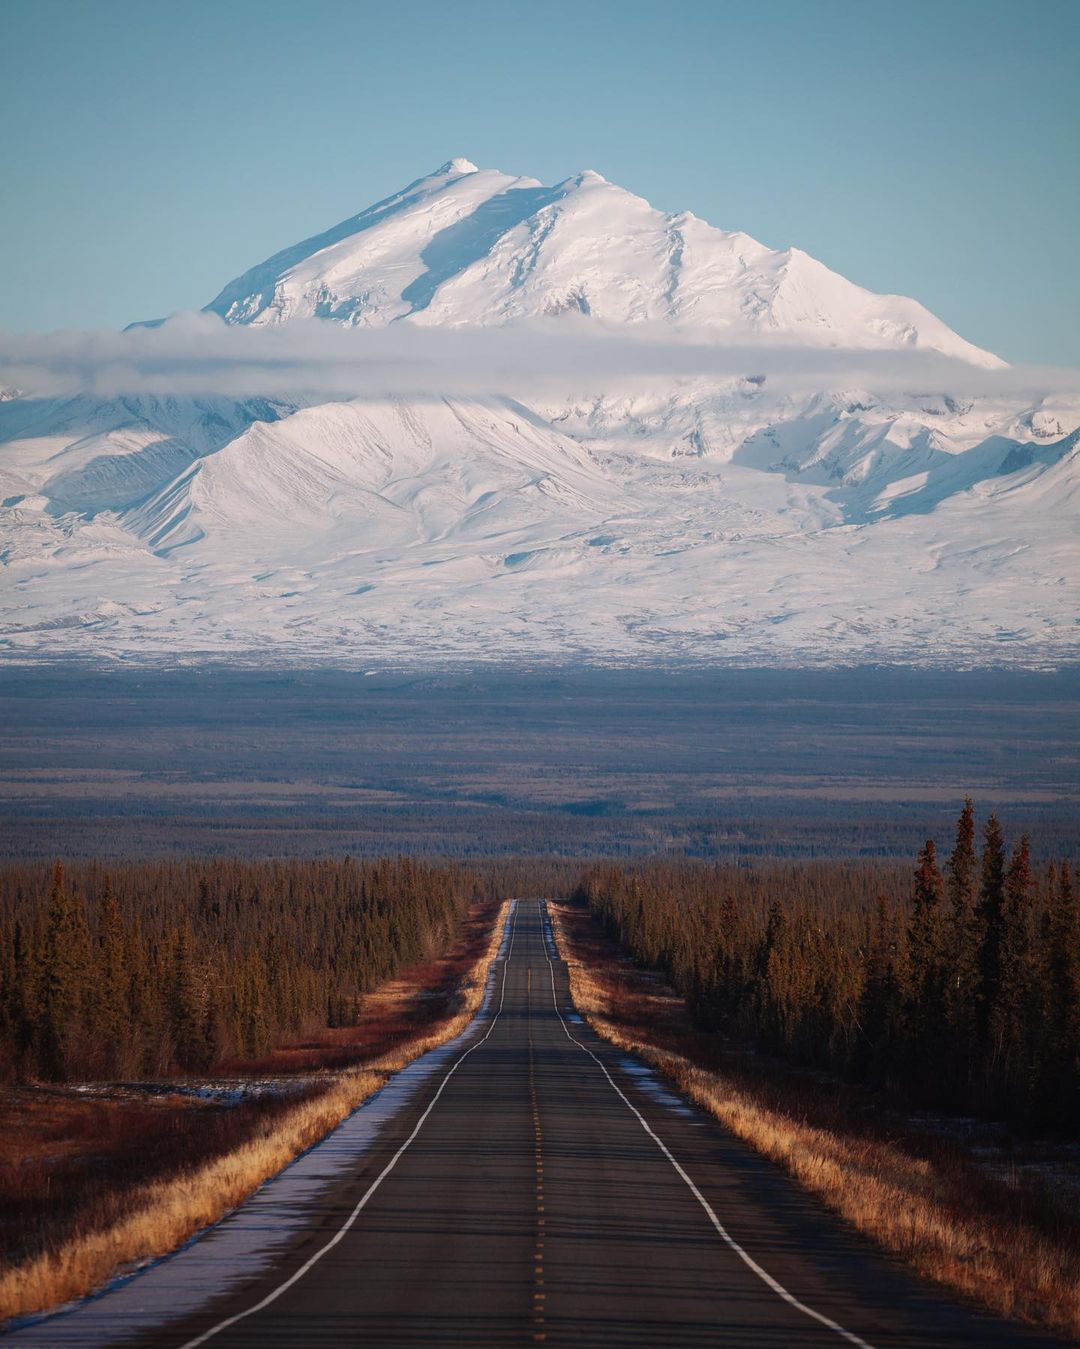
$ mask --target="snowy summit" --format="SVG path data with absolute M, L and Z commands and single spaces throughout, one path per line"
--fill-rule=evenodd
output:
M 314 316 L 360 326 L 382 326 L 398 320 L 437 325 L 491 325 L 580 311 L 612 324 L 662 322 L 716 336 L 761 332 L 808 344 L 861 348 L 923 348 L 987 366 L 1002 362 L 965 341 L 913 299 L 878 295 L 856 286 L 796 248 L 771 250 L 743 233 L 720 230 L 688 213 L 668 215 L 590 170 L 548 188 L 534 180 L 481 169 L 459 157 L 334 228 L 274 255 L 227 285 L 207 308 L 233 323 L 267 324 Z

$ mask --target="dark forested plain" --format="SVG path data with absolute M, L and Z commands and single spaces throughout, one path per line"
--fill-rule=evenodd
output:
M 735 860 L 759 857 L 913 856 L 927 835 L 946 836 L 966 795 L 1007 815 L 1013 830 L 1029 830 L 1042 857 L 1075 852 L 1080 784 L 1080 676 L 1076 671 L 939 673 L 891 669 L 829 671 L 483 671 L 436 675 L 328 671 L 254 672 L 210 668 L 100 671 L 73 666 L 9 669 L 0 674 L 0 854 L 9 858 L 429 854 L 462 858 L 511 854 L 611 857 L 664 853 Z

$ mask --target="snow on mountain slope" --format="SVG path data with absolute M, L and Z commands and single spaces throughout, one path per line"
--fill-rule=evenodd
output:
M 590 170 L 547 189 L 535 180 L 478 168 L 457 158 L 396 194 L 324 233 L 277 254 L 230 283 L 207 307 L 230 322 L 264 324 L 315 316 L 361 326 L 381 326 L 399 320 L 444 326 L 499 324 L 573 312 L 611 324 L 660 322 L 713 335 L 762 334 L 807 344 L 870 349 L 925 348 L 988 367 L 1001 362 L 965 341 L 913 299 L 872 294 L 846 280 L 798 249 L 771 250 L 744 234 L 717 229 L 689 213 L 667 214 Z
M 552 517 L 592 519 L 615 499 L 610 486 L 578 446 L 537 421 L 527 409 L 504 400 L 481 404 L 435 397 L 428 402 L 378 401 L 323 405 L 301 410 L 284 421 L 255 423 L 214 456 L 203 459 L 122 517 L 124 524 L 162 554 L 192 544 L 217 530 L 228 531 L 233 555 L 265 553 L 269 534 L 280 549 L 287 539 L 295 555 L 315 554 L 315 560 L 377 540 L 381 548 L 400 548 L 450 537 L 497 539 Z
M 264 400 L 122 398 L 102 401 L 85 395 L 66 399 L 19 399 L 0 405 L 0 443 L 4 444 L 0 467 L 0 499 L 14 503 L 15 496 L 36 493 L 46 482 L 53 507 L 94 514 L 101 510 L 120 509 L 167 482 L 191 462 L 222 447 L 256 419 L 272 420 L 280 413 L 276 406 Z
M 570 434 L 514 400 L 381 399 L 265 411 L 222 446 L 198 455 L 132 505 L 70 510 L 51 495 L 50 460 L 66 482 L 65 453 L 56 451 L 54 419 L 41 422 L 48 446 L 19 441 L 24 463 L 34 460 L 36 489 L 0 505 L 0 649 L 19 659 L 65 653 L 145 659 L 185 657 L 318 661 L 550 660 L 835 663 L 890 660 L 956 664 L 1059 662 L 1076 658 L 1078 438 L 974 437 L 973 420 L 1015 428 L 1039 417 L 1040 408 L 959 409 L 935 420 L 934 441 L 909 408 L 818 395 L 799 403 L 731 389 L 712 393 L 714 407 L 667 406 L 666 418 L 593 422 L 593 435 Z M 741 402 L 743 450 L 672 454 L 677 416 L 703 424 Z M 71 454 L 81 454 L 80 421 L 72 426 Z
M 408 314 L 414 305 L 401 294 L 429 271 L 422 254 L 445 235 L 491 211 L 493 202 L 504 202 L 511 188 L 527 189 L 523 203 L 533 200 L 527 191 L 540 186 L 532 180 L 512 177 L 494 171 L 480 172 L 467 160 L 457 159 L 328 231 L 282 251 L 231 282 L 206 308 L 233 322 L 264 324 L 299 317 L 329 318 L 353 324 L 384 323 Z
M 586 370 L 529 384 L 519 360 L 490 397 L 447 392 L 433 361 L 417 394 L 326 400 L 299 392 L 283 398 L 15 396 L 0 401 L 0 660 L 80 657 L 413 664 L 458 661 L 1029 664 L 1076 662 L 1080 632 L 1080 397 L 996 395 L 888 381 L 891 393 L 823 375 L 820 388 L 766 374 L 651 374 L 610 380 Z M 985 370 L 1001 362 L 966 343 L 911 299 L 870 295 L 796 250 L 778 252 L 685 215 L 668 216 L 592 173 L 550 187 L 455 161 L 339 226 L 276 255 L 226 287 L 209 308 L 231 323 L 272 330 L 251 340 L 273 344 L 296 317 L 360 327 L 495 328 L 570 314 L 599 334 L 668 332 L 680 354 L 687 337 L 744 352 L 743 338 L 805 352 L 832 346 L 878 352 L 938 351 Z

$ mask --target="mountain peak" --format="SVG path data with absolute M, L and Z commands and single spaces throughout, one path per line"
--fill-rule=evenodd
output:
M 969 344 L 913 300 L 867 292 L 799 250 L 774 251 L 740 233 L 719 229 L 687 213 L 667 214 L 590 168 L 550 187 L 454 157 L 439 170 L 330 229 L 276 255 L 227 285 L 208 308 L 233 323 L 276 324 L 296 318 L 320 318 L 353 326 L 380 327 L 403 320 L 429 325 L 486 326 L 578 313 L 611 325 L 658 323 L 693 331 L 705 339 L 739 341 L 760 337 L 805 345 L 877 350 L 925 348 L 982 366 L 1001 365 L 997 358 Z
M 478 167 L 465 157 L 456 157 L 449 160 L 438 169 L 435 176 L 451 174 L 465 175 L 479 172 Z

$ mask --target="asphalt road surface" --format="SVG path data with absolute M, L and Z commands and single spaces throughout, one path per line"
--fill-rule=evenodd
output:
M 565 967 L 556 957 L 542 901 L 520 900 L 515 907 L 506 957 L 496 965 L 493 997 L 472 1038 L 381 1133 L 349 1179 L 316 1207 L 300 1238 L 262 1275 L 173 1324 L 124 1343 L 168 1347 L 213 1344 L 216 1349 L 399 1345 L 754 1346 L 763 1349 L 820 1349 L 832 1345 L 981 1347 L 1061 1343 L 978 1314 L 915 1279 L 847 1230 L 774 1168 L 704 1115 L 658 1089 L 656 1081 L 591 1033 L 571 1009 Z

